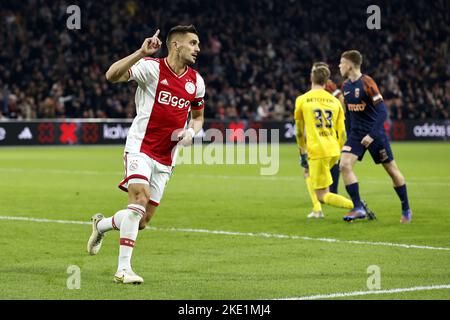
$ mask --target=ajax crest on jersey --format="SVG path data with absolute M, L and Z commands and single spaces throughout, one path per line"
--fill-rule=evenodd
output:
M 185 89 L 189 94 L 193 94 L 195 91 L 195 84 L 189 81 L 185 83 Z
M 134 162 L 133 161 L 130 165 L 129 169 L 131 170 L 129 171 L 135 171 L 138 167 L 138 163 Z

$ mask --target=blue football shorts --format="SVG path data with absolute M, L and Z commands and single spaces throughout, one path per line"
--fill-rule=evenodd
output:
M 390 144 L 386 135 L 379 137 L 375 138 L 368 148 L 361 144 L 362 137 L 356 137 L 350 135 L 345 144 L 341 152 L 351 153 L 357 156 L 360 162 L 363 158 L 366 151 L 368 149 L 375 164 L 388 163 L 394 160 L 394 158 Z

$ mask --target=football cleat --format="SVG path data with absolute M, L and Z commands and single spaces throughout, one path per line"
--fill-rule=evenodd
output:
M 366 213 L 364 209 L 362 208 L 360 209 L 355 209 L 347 213 L 343 218 L 344 221 L 349 222 L 353 222 L 354 220 L 361 219 L 365 219 L 366 217 Z
M 401 218 L 400 223 L 405 224 L 411 223 L 412 219 L 412 211 L 409 209 L 404 211 L 403 210 Z
M 87 250 L 90 255 L 96 255 L 99 251 L 101 247 L 104 236 L 104 234 L 99 232 L 97 226 L 98 222 L 105 218 L 104 217 L 103 215 L 99 213 L 96 214 L 91 217 L 92 225 L 92 233 L 88 241 L 87 246 Z
M 124 270 L 121 270 L 117 271 L 114 277 L 114 282 L 118 283 L 129 284 L 140 284 L 144 282 L 143 278 L 134 273 L 132 270 L 122 269 Z
M 322 211 L 315 212 L 313 211 L 309 214 L 308 214 L 307 218 L 315 218 L 319 219 L 320 218 L 324 218 L 324 215 Z
M 366 212 L 368 220 L 375 220 L 376 218 L 376 216 L 374 212 L 369 209 L 366 202 L 364 201 L 362 201 L 362 203 L 363 207 Z

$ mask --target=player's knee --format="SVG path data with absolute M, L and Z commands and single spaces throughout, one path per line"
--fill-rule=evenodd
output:
M 318 201 L 322 203 L 323 205 L 324 203 L 324 197 L 326 193 L 326 192 L 321 189 L 315 191 L 316 193 L 316 194 Z
M 401 176 L 401 174 L 398 168 L 394 167 L 390 167 L 388 171 L 389 175 L 393 178 L 397 178 Z
M 339 169 L 340 171 L 345 173 L 346 172 L 351 172 L 352 168 L 351 163 L 348 161 L 341 161 L 339 165 Z
M 145 192 L 141 192 L 143 193 L 135 194 L 132 201 L 133 203 L 138 204 L 145 207 L 148 201 L 149 197 Z
M 129 188 L 128 193 L 129 191 L 129 200 L 132 204 L 133 203 L 141 205 L 145 207 L 147 205 L 150 195 L 148 191 L 145 187 L 141 186 L 143 187 L 137 187 Z
M 391 177 L 394 182 L 395 185 L 399 186 L 404 184 L 405 183 L 405 179 L 395 162 L 392 161 L 385 166 L 386 170 Z

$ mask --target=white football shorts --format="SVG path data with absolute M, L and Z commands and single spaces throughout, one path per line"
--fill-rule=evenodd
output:
M 125 177 L 120 183 L 118 187 L 123 191 L 128 192 L 128 184 L 149 184 L 150 190 L 150 198 L 149 200 L 152 205 L 158 206 L 164 193 L 164 190 L 172 174 L 172 167 L 164 165 L 151 158 L 147 155 L 143 153 L 125 153 L 124 157 Z

